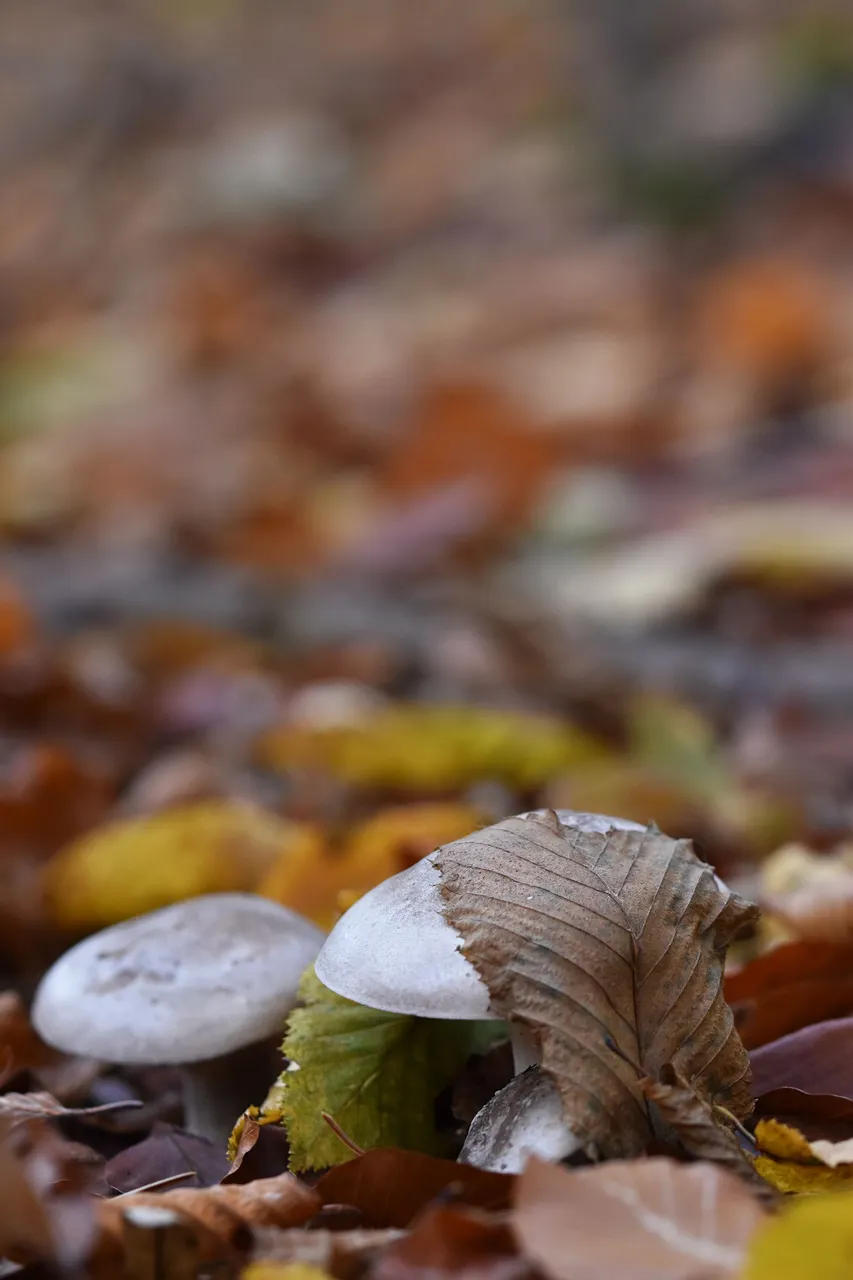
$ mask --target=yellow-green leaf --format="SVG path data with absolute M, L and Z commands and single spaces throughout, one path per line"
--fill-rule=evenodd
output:
M 291 1147 L 291 1169 L 296 1172 L 324 1168 L 352 1159 L 352 1153 L 323 1120 L 323 1112 L 331 1116 L 355 1144 L 363 1148 L 394 1146 L 443 1155 L 444 1144 L 434 1125 L 434 1100 L 473 1053 L 481 1050 L 501 1033 L 501 1024 L 424 1019 L 370 1009 L 337 995 L 321 984 L 311 968 L 304 974 L 299 992 L 305 1006 L 292 1012 L 282 1050 L 293 1065 L 282 1073 L 275 1101 L 281 1112 Z
M 60 851 L 45 868 L 44 887 L 51 918 L 59 927 L 70 929 L 95 929 L 198 895 L 214 892 L 253 890 L 272 864 L 289 848 L 295 855 L 306 837 L 306 829 L 251 804 L 215 799 L 174 808 L 149 816 L 111 823 L 88 834 Z
M 752 1239 L 740 1280 L 802 1280 L 807 1277 L 823 1280 L 848 1280 L 853 1273 L 853 1194 L 837 1192 L 800 1200 L 784 1208 L 780 1216 L 761 1227 Z
M 460 787 L 481 778 L 496 778 L 523 789 L 538 786 L 562 770 L 604 755 L 603 748 L 585 733 L 548 717 L 464 706 L 401 705 L 368 716 L 360 724 L 322 728 L 284 726 L 264 736 L 259 747 L 262 763 L 281 769 L 302 766 L 322 768 L 356 786 L 382 786 L 427 794 Z

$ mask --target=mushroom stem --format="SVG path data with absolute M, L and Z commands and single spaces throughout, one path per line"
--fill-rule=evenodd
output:
M 184 1126 L 192 1133 L 208 1139 L 219 1146 L 225 1146 L 238 1118 L 247 1107 L 265 1096 L 276 1069 L 270 1066 L 271 1055 L 266 1043 L 257 1043 L 214 1059 L 182 1065 L 180 1071 L 183 1088 L 184 1110 Z
M 539 1046 L 532 1034 L 525 1026 L 514 1022 L 509 1022 L 509 1037 L 512 1050 L 514 1075 L 519 1075 L 530 1067 L 540 1063 L 540 1051 Z

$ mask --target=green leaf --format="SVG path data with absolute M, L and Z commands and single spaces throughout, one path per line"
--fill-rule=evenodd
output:
M 282 1050 L 294 1066 L 284 1071 L 270 1097 L 280 1109 L 290 1144 L 290 1168 L 295 1172 L 322 1169 L 349 1160 L 353 1155 L 322 1119 L 327 1112 L 357 1145 L 364 1148 L 392 1146 L 445 1155 L 446 1144 L 434 1123 L 434 1100 L 473 1053 L 481 1052 L 506 1033 L 502 1023 L 425 1019 L 373 1010 L 337 995 L 324 986 L 309 967 L 299 984 L 303 1006 L 292 1012 Z

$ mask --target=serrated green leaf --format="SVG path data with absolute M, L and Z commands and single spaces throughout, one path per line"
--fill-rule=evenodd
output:
M 304 1005 L 291 1013 L 283 1051 L 292 1064 L 272 1092 L 289 1137 L 291 1170 L 298 1173 L 341 1164 L 353 1155 L 322 1119 L 325 1111 L 360 1148 L 394 1146 L 445 1155 L 445 1142 L 435 1127 L 433 1102 L 473 1053 L 481 1052 L 505 1032 L 500 1023 L 425 1019 L 373 1010 L 337 995 L 324 986 L 310 968 L 303 976 L 299 992 Z

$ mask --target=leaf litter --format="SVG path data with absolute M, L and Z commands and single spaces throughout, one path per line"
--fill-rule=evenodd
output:
M 852 1128 L 849 1071 L 853 574 L 851 556 L 849 159 L 843 106 L 853 67 L 848 16 L 767 8 L 746 27 L 720 12 L 697 24 L 647 5 L 616 38 L 616 6 L 590 6 L 580 22 L 545 4 L 441 6 L 425 22 L 389 5 L 378 27 L 335 0 L 321 18 L 251 1 L 159 16 L 17 2 L 4 6 L 2 35 L 27 73 L 4 82 L 0 390 L 0 981 L 0 1250 L 36 1276 L 57 1266 L 102 1280 L 190 1280 L 203 1267 L 268 1280 L 411 1280 L 414 1272 L 504 1280 L 565 1275 L 570 1227 L 573 1274 L 619 1275 L 847 1275 L 850 1201 L 820 1189 L 845 1181 Z M 513 1034 L 523 1032 L 585 1145 L 564 1168 L 530 1165 L 515 1183 L 453 1159 L 509 1075 L 464 1057 L 481 1044 L 461 1022 L 425 1021 L 351 1007 L 317 991 L 281 1025 L 299 1071 L 272 1060 L 237 1139 L 235 1161 L 181 1128 L 184 1079 L 172 1064 L 116 1068 L 58 1053 L 35 1037 L 24 1010 L 46 968 L 81 935 L 161 905 L 220 890 L 266 893 L 330 930 L 352 901 L 426 854 L 517 814 L 554 805 L 614 813 L 672 836 L 665 895 L 643 919 L 643 894 L 664 866 L 617 834 L 602 857 L 609 886 L 567 896 L 515 845 L 504 869 L 560 926 L 468 881 L 478 869 L 458 861 L 447 905 Z M 735 938 L 721 886 L 688 857 L 688 844 L 765 917 Z M 769 1214 L 755 1177 L 795 1200 Z M 141 1204 L 109 1194 L 154 1184 Z M 575 838 L 572 875 L 593 857 Z M 697 1192 L 726 1211 L 697 1214 Z

